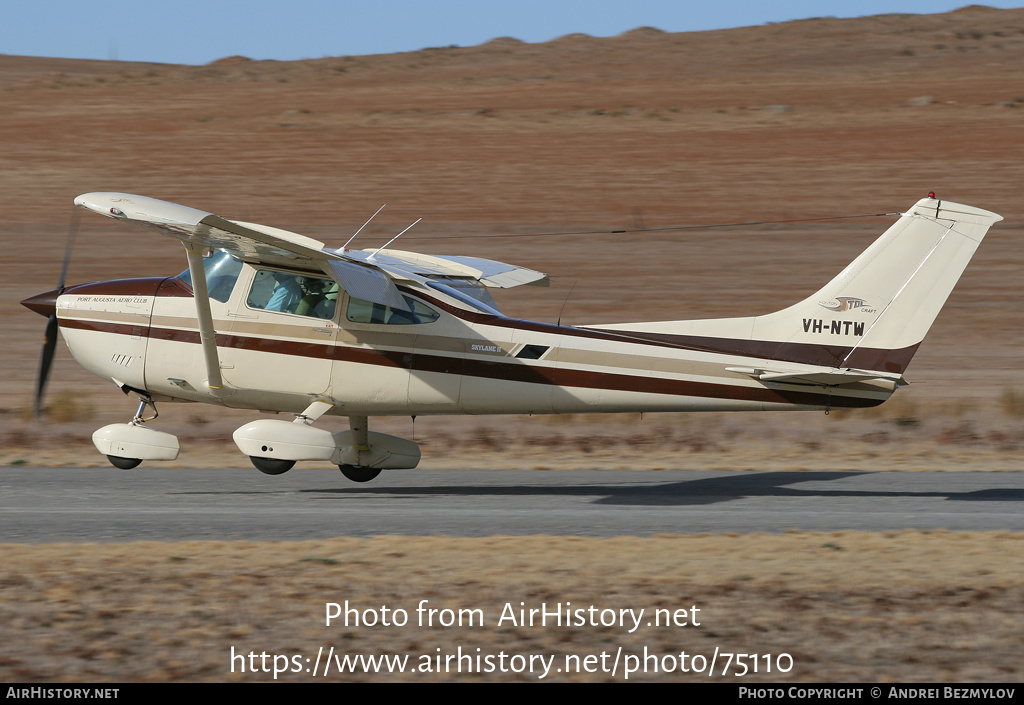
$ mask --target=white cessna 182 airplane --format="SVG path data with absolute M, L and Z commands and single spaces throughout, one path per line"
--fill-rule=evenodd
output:
M 59 289 L 24 300 L 26 307 L 51 317 L 38 394 L 42 391 L 58 328 L 79 364 L 141 400 L 133 421 L 101 427 L 92 439 L 116 467 L 132 468 L 144 460 L 172 460 L 179 454 L 178 438 L 149 427 L 158 402 L 189 401 L 295 415 L 294 421 L 262 418 L 234 432 L 235 443 L 263 473 L 281 474 L 301 460 L 330 461 L 353 481 L 367 482 L 384 469 L 414 468 L 421 458 L 417 443 L 367 429 L 370 415 L 511 414 L 717 410 L 802 410 L 875 406 L 904 384 L 903 372 L 990 226 L 1003 218 L 985 210 L 928 197 L 918 202 L 844 270 L 812 296 L 781 311 L 745 318 L 566 326 L 512 319 L 500 313 L 487 289 L 548 283 L 544 273 L 474 257 L 430 256 L 383 248 L 375 250 L 331 249 L 311 238 L 276 228 L 231 220 L 188 207 L 125 193 L 89 193 L 74 199 L 79 207 L 176 238 L 185 246 L 189 269 L 178 276 L 95 282 Z M 333 433 L 313 425 L 323 415 L 347 416 L 351 430 Z

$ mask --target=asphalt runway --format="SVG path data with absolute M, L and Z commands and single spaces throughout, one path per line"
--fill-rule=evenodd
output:
M 0 468 L 0 543 L 117 542 L 133 540 L 288 540 L 389 534 L 473 536 L 538 534 L 600 536 L 803 530 L 868 530 L 923 529 L 1024 531 L 1024 473 L 589 471 L 386 471 L 370 483 L 356 485 L 336 471 L 298 467 L 285 475 L 270 477 L 253 470 L 170 469 L 144 466 L 133 470 L 11 467 Z

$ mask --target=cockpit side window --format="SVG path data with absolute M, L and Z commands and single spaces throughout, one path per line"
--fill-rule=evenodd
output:
M 219 251 L 202 260 L 210 298 L 225 304 L 229 300 L 242 268 L 242 261 L 223 251 Z M 191 287 L 192 283 L 190 270 L 187 269 L 177 277 Z
M 407 296 L 403 297 L 411 310 L 405 311 L 389 307 L 385 305 L 356 298 L 350 296 L 346 316 L 350 322 L 392 325 L 403 325 L 429 323 L 437 320 L 440 314 L 432 308 L 421 302 Z
M 247 305 L 252 308 L 313 317 L 329 320 L 334 317 L 340 287 L 338 283 L 327 279 L 272 270 L 261 269 L 257 271 L 246 301 Z

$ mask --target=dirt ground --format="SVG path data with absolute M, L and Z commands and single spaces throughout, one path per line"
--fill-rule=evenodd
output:
M 878 410 L 824 414 L 472 418 L 373 419 L 373 429 L 417 437 L 428 467 L 474 467 L 566 468 L 822 469 L 820 448 L 829 447 L 831 468 L 1020 471 L 1024 425 L 1022 230 L 1024 226 L 1024 11 L 970 7 L 949 14 L 810 20 L 715 32 L 671 34 L 644 27 L 610 39 L 572 35 L 539 45 L 502 38 L 474 47 L 281 63 L 230 57 L 202 67 L 0 56 L 0 190 L 4 211 L 0 265 L 0 374 L 0 465 L 102 465 L 88 439 L 94 428 L 131 417 L 133 404 L 59 350 L 41 423 L 28 417 L 44 321 L 17 302 L 57 285 L 75 195 L 101 189 L 138 193 L 296 231 L 339 245 L 384 202 L 389 205 L 359 237 L 363 247 L 379 245 L 420 216 L 425 219 L 403 238 L 406 249 L 490 257 L 549 272 L 553 287 L 509 292 L 499 303 L 516 316 L 573 324 L 749 315 L 785 307 L 830 279 L 886 227 L 894 214 L 931 192 L 1001 214 L 907 372 L 911 384 Z M 631 538 L 345 539 L 311 544 L 3 545 L 1 680 L 247 680 L 265 675 L 229 674 L 229 647 L 298 654 L 326 647 L 414 653 L 462 645 L 520 653 L 595 653 L 613 647 L 791 653 L 795 668 L 768 680 L 1019 680 L 1024 657 L 1020 536 L 934 533 Z M 324 601 L 386 602 L 412 609 L 421 596 L 445 605 L 495 609 L 507 601 L 702 608 L 709 621 L 697 629 L 621 635 L 617 630 L 348 631 L 322 625 Z M 67 282 L 175 273 L 186 266 L 177 244 L 85 213 L 79 226 Z M 162 405 L 160 428 L 182 435 L 181 465 L 245 465 L 229 434 L 253 415 L 194 405 Z

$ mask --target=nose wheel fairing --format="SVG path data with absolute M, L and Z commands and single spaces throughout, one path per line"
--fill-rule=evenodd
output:
M 174 460 L 178 457 L 180 447 L 177 436 L 145 427 L 140 420 L 129 423 L 111 424 L 103 427 L 94 432 L 92 439 L 97 450 L 108 457 L 112 464 L 123 469 L 129 469 L 138 465 L 144 460 L 157 460 L 161 461 Z
M 176 460 L 180 449 L 177 437 L 171 434 L 154 430 L 143 425 L 159 416 L 155 404 L 150 398 L 141 398 L 139 406 L 131 423 L 111 424 L 97 430 L 92 437 L 95 446 L 102 454 L 106 455 L 112 464 L 121 469 L 130 469 L 136 467 L 144 460 Z M 152 407 L 153 415 L 147 418 L 144 413 L 147 406 Z

